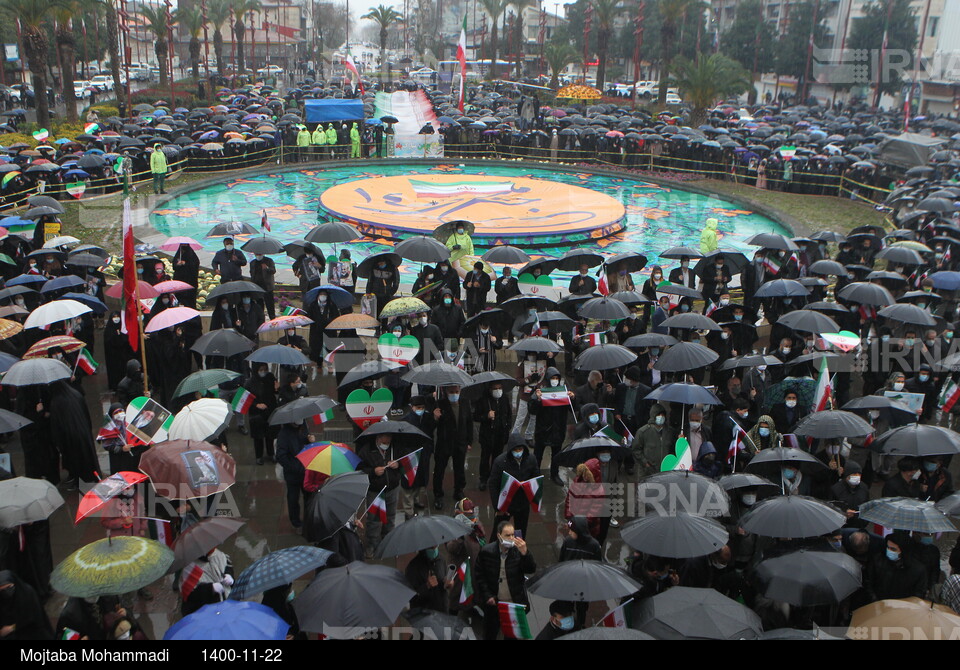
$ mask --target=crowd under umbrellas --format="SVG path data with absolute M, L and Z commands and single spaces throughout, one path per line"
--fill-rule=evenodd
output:
M 14 268 L 0 294 L 3 388 L 2 432 L 21 434 L 24 475 L 0 481 L 0 519 L 7 540 L 19 546 L 0 586 L 16 585 L 19 635 L 41 637 L 54 634 L 38 605 L 54 591 L 69 599 L 57 621 L 57 637 L 145 635 L 122 599 L 176 579 L 182 619 L 166 631 L 168 639 L 366 636 L 402 621 L 428 636 L 729 638 L 810 637 L 900 626 L 918 636 L 957 629 L 957 575 L 940 575 L 940 554 L 951 546 L 959 505 L 952 491 L 951 458 L 960 448 L 953 424 L 958 388 L 953 347 L 960 273 L 948 251 L 960 237 L 952 212 L 931 195 L 949 187 L 931 173 L 888 199 L 898 230 L 868 229 L 794 239 L 765 233 L 751 240 L 752 257 L 688 241 L 658 259 L 678 262 L 676 281 L 640 254 L 613 257 L 579 248 L 555 260 L 500 246 L 483 255 L 489 266 L 520 266 L 519 278 L 574 270 L 589 292 L 535 296 L 495 273 L 494 300 L 468 315 L 444 289 L 463 280 L 446 274 L 439 287 L 425 277 L 450 257 L 442 241 L 412 237 L 388 253 L 357 261 L 356 277 L 385 280 L 364 312 L 336 273 L 303 283 L 300 306 L 269 320 L 263 313 L 272 293 L 243 273 L 201 295 L 195 275 L 175 273 L 195 241 L 179 238 L 166 255 L 144 249 L 133 313 L 143 313 L 143 350 L 110 360 L 107 337 L 131 345 L 121 290 L 107 289 L 105 252 L 78 239 L 8 254 Z M 236 574 L 223 546 L 249 531 L 241 520 L 207 514 L 217 499 L 272 456 L 284 474 L 290 534 L 303 544 L 266 554 Z M 283 253 L 326 261 L 315 245 L 346 245 L 358 237 L 348 224 L 321 224 L 290 250 L 264 235 L 253 238 L 255 259 Z M 78 527 L 108 534 L 53 562 L 47 520 L 76 500 Z M 92 356 L 101 340 L 109 389 L 116 394 L 98 432 L 81 394 L 100 380 Z M 530 519 L 556 512 L 560 561 L 525 540 Z M 146 490 L 193 510 L 162 519 L 125 511 Z M 424 264 L 418 296 L 404 295 L 389 277 L 401 259 Z M 356 425 L 352 439 L 325 441 L 314 434 L 346 417 Z M 539 631 L 531 631 L 527 596 L 550 601 Z M 93 598 L 113 627 L 88 629 Z M 477 422 L 481 468 L 464 461 Z M 619 483 L 629 484 L 617 511 L 603 503 Z M 211 307 L 221 326 L 204 332 L 200 307 Z M 109 454 L 110 472 L 101 471 L 94 436 Z M 417 485 L 420 469 L 433 465 L 442 475 Z M 453 498 L 442 496 L 447 466 L 453 469 Z M 439 360 L 417 358 L 439 339 Z M 303 578 L 310 584 L 290 600 L 291 585 Z M 251 454 L 241 430 L 263 451 Z M 363 360 L 374 341 L 378 360 Z M 508 584 L 498 583 L 501 556 Z M 322 383 L 332 369 L 337 386 Z

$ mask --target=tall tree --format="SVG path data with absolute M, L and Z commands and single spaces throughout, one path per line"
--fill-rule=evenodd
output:
M 112 77 L 114 82 L 114 89 L 117 101 L 120 102 L 122 98 L 121 93 L 124 89 L 120 74 L 122 64 L 125 60 L 125 55 L 121 57 L 119 45 L 119 37 L 120 31 L 117 11 L 113 0 L 92 0 L 92 4 L 104 13 L 105 19 L 105 30 Z
M 537 7 L 539 4 L 539 0 L 511 0 L 510 6 L 514 7 L 516 14 L 514 25 L 515 32 L 514 37 L 516 61 L 516 74 L 518 81 L 522 76 L 522 72 L 523 54 L 525 43 L 524 21 L 525 9 L 528 7 Z
M 486 14 L 491 17 L 492 23 L 490 38 L 491 52 L 490 59 L 491 63 L 488 77 L 492 79 L 497 79 L 498 35 L 498 25 L 500 18 L 504 13 L 509 4 L 509 0 L 480 0 L 481 5 Z
M 879 55 L 883 49 L 884 34 L 887 38 L 885 57 L 889 63 L 901 65 L 905 69 L 911 68 L 918 42 L 917 29 L 917 18 L 908 0 L 877 0 L 864 7 L 864 17 L 854 23 L 848 41 L 848 48 L 868 51 Z M 893 94 L 900 90 L 901 80 L 901 70 L 894 67 L 888 68 L 878 61 L 881 72 L 870 71 L 870 85 L 875 86 L 879 77 L 880 93 Z M 901 59 L 900 53 L 906 57 Z
M 768 22 L 764 20 L 764 6 L 761 0 L 746 0 L 736 6 L 736 15 L 729 29 L 722 34 L 720 42 L 721 51 L 738 62 L 744 68 L 754 74 L 770 70 L 776 54 L 775 44 L 776 38 L 773 30 Z
M 593 0 L 593 20 L 596 27 L 598 65 L 596 86 L 602 91 L 605 81 L 608 55 L 611 39 L 613 34 L 614 20 L 624 10 L 620 0 Z
M 76 122 L 78 118 L 78 110 L 74 87 L 76 56 L 75 41 L 73 21 L 80 13 L 80 4 L 74 1 L 61 4 L 53 10 L 52 15 L 54 22 L 54 33 L 61 76 L 61 88 L 66 108 L 66 117 L 69 122 Z
M 544 46 L 544 58 L 550 68 L 551 76 L 548 86 L 552 89 L 556 89 L 559 85 L 559 74 L 569 65 L 576 62 L 579 57 L 579 53 L 569 42 L 553 39 Z
M 669 83 L 677 86 L 683 99 L 692 106 L 691 125 L 699 125 L 705 122 L 708 111 L 718 102 L 729 96 L 741 94 L 752 86 L 749 74 L 738 62 L 720 53 L 716 53 L 693 60 L 682 57 L 677 58 L 674 64 L 675 73 Z
M 824 14 L 824 2 L 818 10 L 815 0 L 804 0 L 801 4 L 790 6 L 790 19 L 786 30 L 781 36 L 777 45 L 777 55 L 775 61 L 775 70 L 779 75 L 798 78 L 798 93 L 802 91 L 807 67 L 811 30 L 813 33 L 814 45 L 818 47 L 824 46 L 827 36 Z
M 236 47 L 236 73 L 242 73 L 245 69 L 244 42 L 244 37 L 246 30 L 245 20 L 246 20 L 248 13 L 262 11 L 263 8 L 260 0 L 233 0 L 231 6 L 233 14 L 234 24 L 233 28 Z M 255 49 L 254 36 L 251 34 L 251 68 L 253 59 L 253 52 Z
M 148 31 L 154 38 L 154 50 L 158 60 L 160 77 L 159 86 L 163 89 L 167 87 L 168 77 L 172 77 L 173 73 L 167 70 L 169 63 L 169 36 L 166 9 L 164 5 L 153 6 L 142 5 L 137 13 L 144 19 Z M 172 25 L 176 25 L 178 12 L 174 10 L 170 20 Z
M 185 33 L 189 38 L 189 52 L 193 79 L 199 79 L 199 71 L 201 44 L 200 38 L 205 24 L 200 6 L 184 6 L 179 9 L 177 15 L 181 38 Z
M 222 29 L 224 25 L 230 18 L 232 13 L 230 5 L 230 0 L 209 0 L 207 4 L 207 18 L 208 22 L 213 29 L 213 41 L 214 49 L 217 65 L 217 73 L 222 76 L 224 72 L 225 62 L 223 50 L 224 43 Z
M 49 57 L 49 44 L 46 22 L 52 11 L 63 4 L 61 0 L 0 0 L 0 6 L 20 21 L 24 54 L 32 76 L 36 102 L 38 124 L 42 127 L 50 127 L 49 100 L 47 94 L 47 65 Z
M 398 12 L 392 8 L 380 5 L 372 9 L 360 18 L 371 20 L 378 24 L 381 61 L 387 68 L 388 82 L 391 81 L 392 75 L 389 59 L 386 48 L 389 28 L 396 23 L 403 22 L 403 16 Z
M 700 3 L 695 3 L 690 0 L 659 0 L 658 5 L 661 21 L 659 34 L 660 42 L 660 82 L 658 100 L 658 105 L 665 105 L 671 64 L 674 57 L 678 30 L 691 7 Z

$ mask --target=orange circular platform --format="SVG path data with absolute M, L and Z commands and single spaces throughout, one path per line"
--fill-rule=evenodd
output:
M 561 243 L 575 244 L 588 238 L 602 238 L 622 231 L 625 208 L 620 202 L 608 195 L 577 186 L 527 177 L 464 175 L 447 174 L 364 178 L 337 185 L 326 190 L 320 198 L 321 207 L 335 217 L 354 223 L 364 235 L 389 239 L 398 239 L 414 234 L 430 234 L 441 224 L 456 220 L 467 220 L 475 224 L 474 241 L 483 246 L 504 243 L 514 244 Z

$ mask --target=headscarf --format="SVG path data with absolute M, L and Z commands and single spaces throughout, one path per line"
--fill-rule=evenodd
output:
M 770 447 L 775 447 L 780 444 L 781 436 L 776 429 L 774 420 L 768 415 L 761 415 L 756 424 L 747 433 L 750 443 L 746 444 L 746 449 L 752 453 L 756 453 L 760 449 L 764 439 L 759 435 L 760 423 L 767 423 L 770 429 L 769 442 Z

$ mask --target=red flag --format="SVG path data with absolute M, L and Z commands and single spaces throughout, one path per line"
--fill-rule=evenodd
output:
M 610 293 L 607 278 L 606 272 L 601 272 L 600 278 L 598 284 L 598 291 L 601 295 L 605 296 Z
M 137 269 L 135 259 L 134 238 L 132 228 L 132 218 L 129 200 L 124 200 L 122 221 L 123 241 L 123 295 L 125 318 L 129 345 L 134 352 L 139 350 L 139 336 L 137 296 Z
M 261 229 L 265 229 L 267 232 L 271 232 L 271 227 L 265 210 L 262 210 L 261 225 Z

